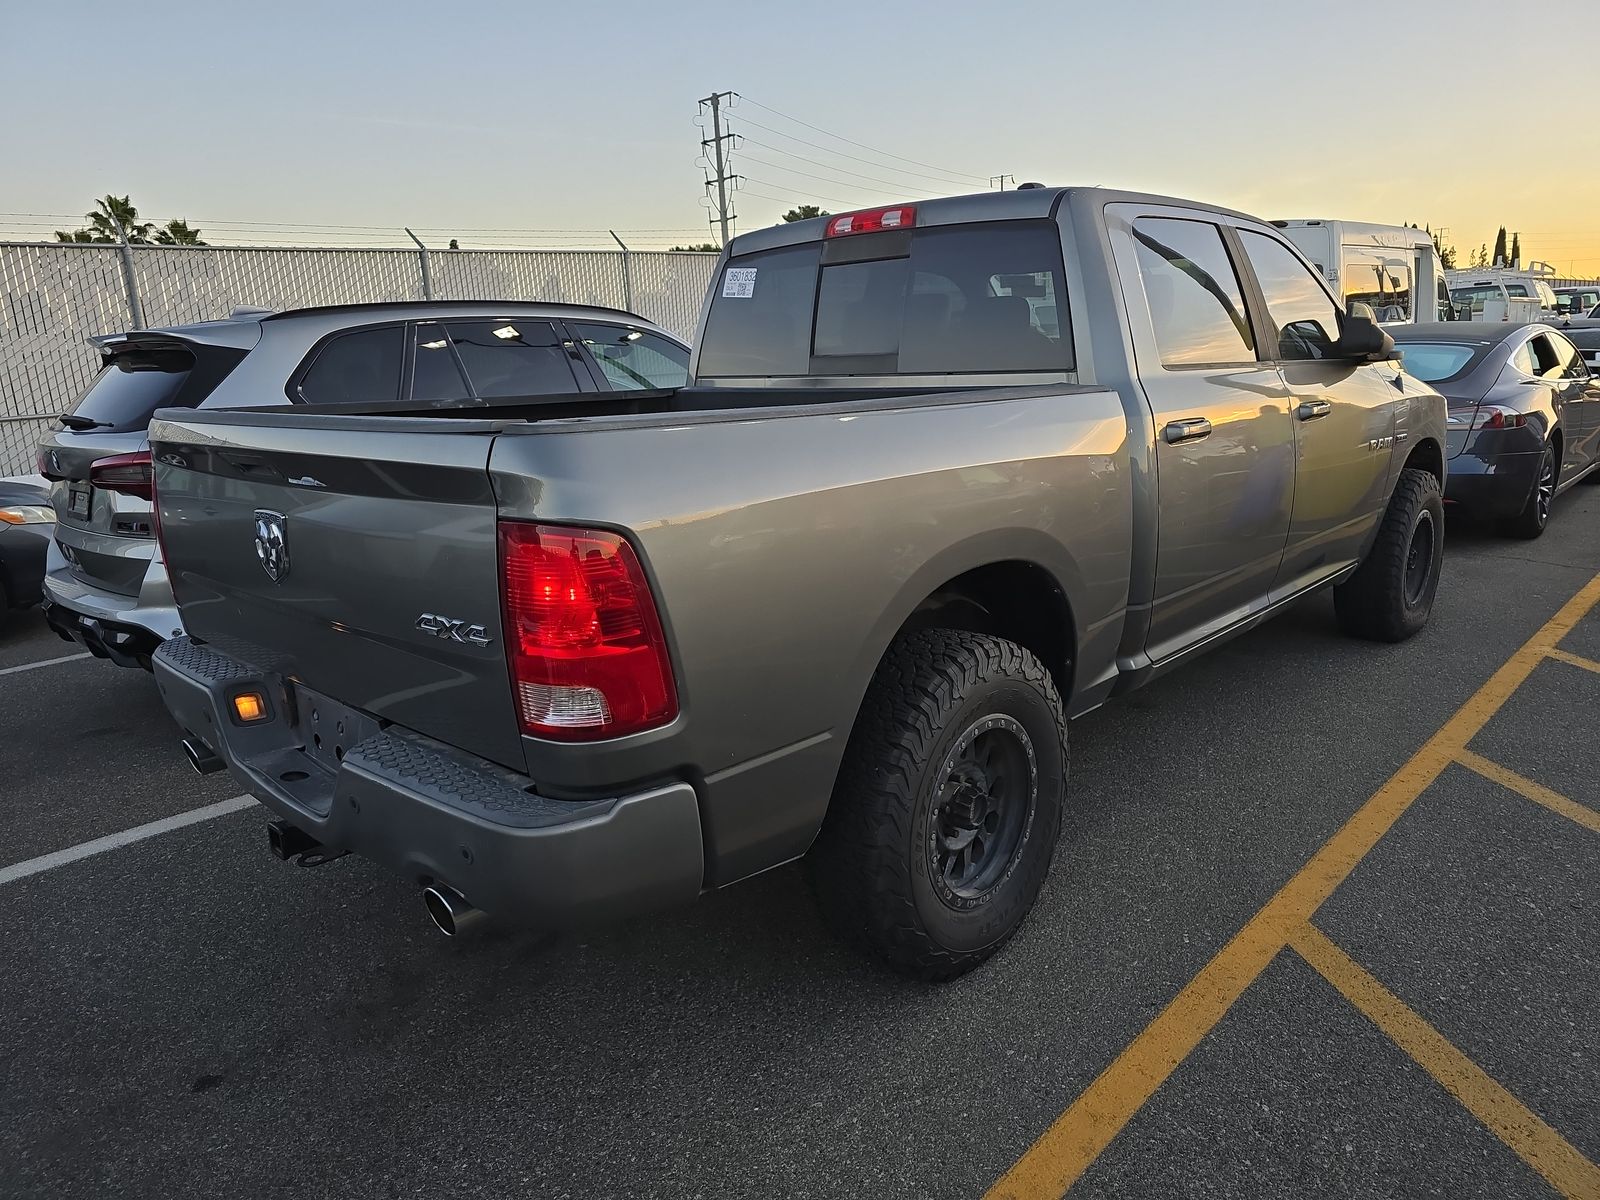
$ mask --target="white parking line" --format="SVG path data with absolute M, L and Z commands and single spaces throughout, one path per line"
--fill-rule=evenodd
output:
M 0 676 L 7 675 L 90 657 L 89 652 L 80 652 L 75 654 L 8 667 L 0 668 Z
M 253 796 L 241 795 L 200 808 L 141 825 L 28 860 L 0 868 L 0 886 L 183 827 L 240 811 L 257 803 Z

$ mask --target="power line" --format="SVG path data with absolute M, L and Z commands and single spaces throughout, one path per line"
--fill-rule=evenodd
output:
M 859 198 L 846 199 L 840 197 L 811 192 L 810 189 L 806 189 L 813 199 L 826 200 L 830 202 L 852 205 L 859 203 Z M 757 182 L 767 186 L 784 190 L 794 186 L 764 179 L 746 174 L 741 179 Z
M 747 142 L 795 159 L 823 167 L 841 174 L 851 176 L 904 192 L 913 192 L 925 196 L 939 195 L 944 193 L 931 192 L 924 188 L 914 188 L 897 182 L 869 176 L 842 168 L 832 168 L 830 164 L 792 153 L 756 140 L 746 135 L 740 135 Z M 763 161 L 746 155 L 750 161 L 759 163 Z M 848 181 L 835 179 L 831 181 L 843 183 Z M 769 166 L 779 166 L 768 162 Z M 778 169 L 793 169 L 779 167 Z
M 737 97 L 744 103 L 751 104 L 774 115 L 813 130 L 831 138 L 892 158 L 945 174 L 972 179 L 980 183 L 987 183 L 986 178 L 965 172 L 949 171 L 928 163 L 893 154 L 870 145 L 837 134 L 765 105 L 741 93 Z
M 841 179 L 834 177 L 821 175 L 796 168 L 792 168 L 752 156 L 746 156 L 747 161 L 778 171 L 800 175 L 820 180 L 826 183 L 842 185 L 846 187 L 860 187 L 854 181 Z M 896 191 L 902 191 L 891 185 L 885 185 Z M 933 193 L 920 193 L 925 197 Z
M 958 180 L 949 176 L 931 175 L 891 167 L 877 159 L 869 159 L 842 152 L 822 144 L 813 142 L 759 123 L 745 115 L 738 118 L 742 124 L 750 125 L 773 134 L 828 153 L 855 161 L 877 166 L 890 172 L 948 184 L 956 184 L 963 187 L 972 187 L 971 183 Z M 746 134 L 746 140 L 755 141 Z M 794 152 L 780 151 L 790 154 Z

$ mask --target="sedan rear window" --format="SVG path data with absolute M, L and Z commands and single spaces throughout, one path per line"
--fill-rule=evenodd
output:
M 1466 370 L 1479 352 L 1473 347 L 1458 344 L 1413 342 L 1403 341 L 1398 346 L 1402 353 L 1402 364 L 1405 371 L 1421 381 L 1431 383 L 1452 379 Z
M 971 374 L 1070 370 L 1072 362 L 1058 227 L 1046 220 L 946 226 L 861 235 L 743 255 L 730 259 L 715 289 L 700 353 L 698 374 L 708 378 L 746 376 Z

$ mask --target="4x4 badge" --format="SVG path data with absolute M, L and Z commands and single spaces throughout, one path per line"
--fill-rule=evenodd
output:
M 286 519 L 283 514 L 268 510 L 255 510 L 255 549 L 263 569 L 273 582 L 280 582 L 289 574 L 290 562 L 286 541 Z

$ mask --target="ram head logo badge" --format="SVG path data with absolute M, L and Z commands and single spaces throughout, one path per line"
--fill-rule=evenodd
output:
M 268 510 L 256 510 L 254 514 L 255 520 L 255 550 L 262 567 L 270 579 L 276 583 L 280 582 L 289 574 L 290 562 L 286 538 L 286 519 L 283 514 Z

